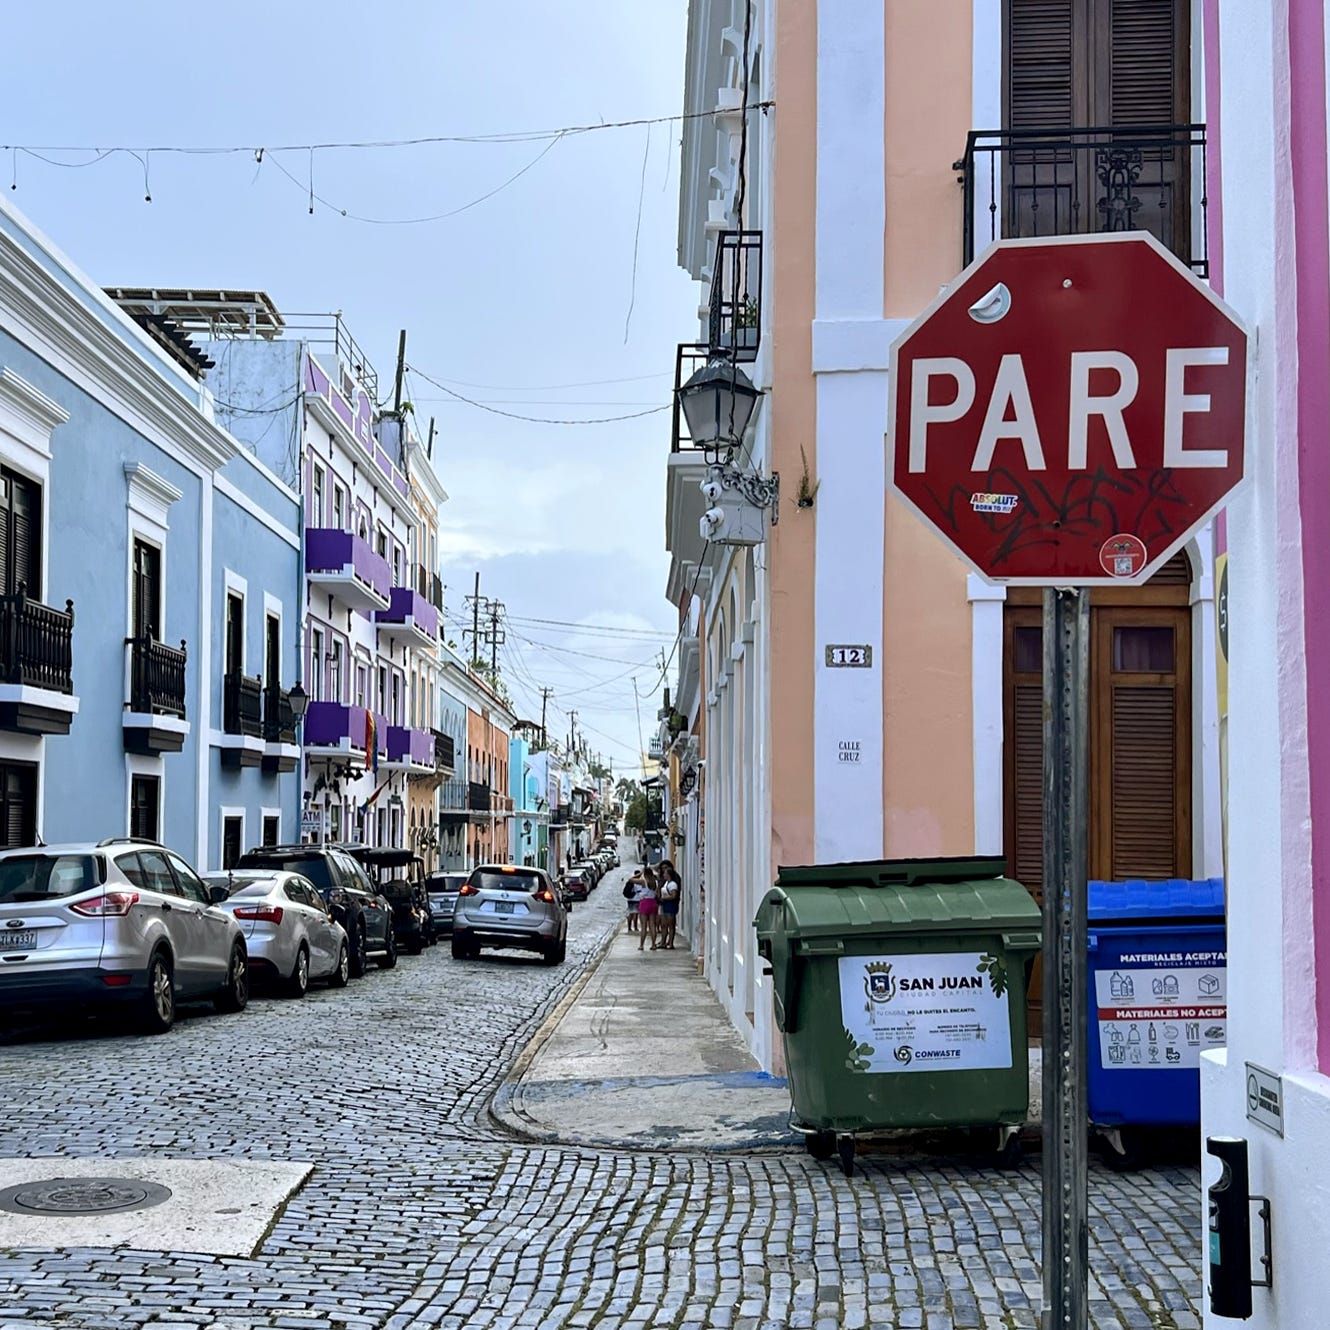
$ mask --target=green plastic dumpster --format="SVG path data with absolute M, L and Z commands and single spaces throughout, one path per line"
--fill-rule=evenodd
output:
M 1040 945 L 1040 909 L 1023 885 L 1005 876 L 1006 862 L 998 857 L 861 862 L 782 868 L 754 919 L 759 952 L 770 967 L 777 1025 L 782 1033 L 794 1113 L 811 1154 L 825 1159 L 837 1150 L 846 1174 L 852 1173 L 855 1131 L 994 1126 L 1001 1158 L 1009 1164 L 1019 1159 L 1019 1127 L 1026 1119 L 1029 1098 L 1026 996 L 1029 968 Z

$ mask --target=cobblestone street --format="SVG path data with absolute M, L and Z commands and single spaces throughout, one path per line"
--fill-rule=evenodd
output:
M 137 1250 L 11 1250 L 0 1253 L 0 1325 L 108 1330 L 149 1324 L 236 1330 L 440 1327 L 517 1328 L 652 1326 L 677 1328 L 1034 1327 L 1039 1302 L 1037 1161 L 1006 1175 L 976 1159 L 864 1155 L 854 1180 L 795 1151 L 742 1155 L 623 1154 L 524 1144 L 508 1138 L 488 1117 L 487 1104 L 512 1062 L 622 920 L 617 875 L 573 914 L 569 961 L 557 969 L 515 956 L 456 963 L 442 946 L 341 991 L 312 991 L 302 1004 L 262 996 L 241 1016 L 194 1015 L 157 1040 L 106 1029 L 27 1033 L 0 1046 L 1 1155 L 109 1159 L 116 1156 L 310 1161 L 315 1167 L 250 1260 Z M 1090 1185 L 1093 1324 L 1100 1328 L 1196 1327 L 1199 1202 L 1195 1168 L 1164 1168 L 1119 1176 L 1095 1166 Z

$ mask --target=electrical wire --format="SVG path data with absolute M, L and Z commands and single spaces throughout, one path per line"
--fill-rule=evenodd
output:
M 602 131 L 711 118 L 718 113 L 713 110 L 572 125 L 551 129 L 460 135 L 431 135 L 392 139 L 331 141 L 273 145 L 229 145 L 213 146 L 170 144 L 136 145 L 115 145 L 106 149 L 85 145 L 46 145 L 0 144 L 0 151 L 18 150 L 35 156 L 42 152 L 92 152 L 107 156 L 114 152 L 165 153 L 206 156 L 342 150 L 379 150 L 438 144 L 482 144 L 539 141 Z M 769 101 L 752 105 L 751 109 L 766 109 L 775 103 Z M 94 164 L 90 163 L 54 163 L 58 165 L 81 166 Z
M 518 386 L 477 383 L 446 378 L 442 381 L 456 386 L 493 391 L 520 392 L 548 391 L 639 382 L 672 377 L 667 370 L 648 374 L 618 378 L 562 383 Z
M 587 633 L 649 637 L 665 640 L 671 636 L 668 632 L 649 629 L 641 629 L 598 624 L 588 624 L 554 619 L 525 616 L 509 615 L 505 617 L 511 622 L 523 624 L 563 628 Z
M 540 417 L 510 412 L 488 405 L 457 392 L 416 366 L 411 366 L 414 372 L 456 400 L 491 414 L 524 422 L 554 425 L 586 425 L 612 423 L 658 414 L 671 409 L 671 405 L 667 403 L 660 406 L 613 416 L 575 419 Z

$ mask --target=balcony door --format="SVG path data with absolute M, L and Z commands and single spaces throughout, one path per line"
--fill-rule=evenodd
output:
M 281 682 L 280 661 L 280 620 L 277 616 L 270 614 L 265 617 L 265 685 L 271 688 L 278 688 Z
M 1190 122 L 1190 0 L 1004 0 L 1004 127 L 1013 131 L 1039 131 L 1037 148 L 1022 134 L 1012 138 L 1004 175 L 1004 234 L 1016 237 L 1126 230 L 1148 230 L 1176 253 L 1190 253 L 1189 148 L 1180 134 L 1171 142 L 1139 133 L 1142 127 L 1184 126 Z M 1121 128 L 1122 134 L 1071 137 L 1070 129 Z
M 139 539 L 135 539 L 133 550 L 133 635 L 137 638 L 146 638 L 156 641 L 161 641 L 161 553 L 159 549 Z
M 243 597 L 233 592 L 228 592 L 226 598 L 225 653 L 225 671 L 227 675 L 240 675 L 243 671 L 244 603 Z
M 5 467 L 0 467 L 0 593 L 13 596 L 21 583 L 31 599 L 40 600 L 42 596 L 41 567 L 41 490 L 37 484 Z

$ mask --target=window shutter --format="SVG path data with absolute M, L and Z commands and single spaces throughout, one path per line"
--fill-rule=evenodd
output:
M 1178 55 L 1186 59 L 1183 16 L 1179 13 L 1180 0 L 1108 0 L 1110 11 L 1108 39 L 1109 69 L 1107 73 L 1107 122 L 1115 126 L 1173 124 L 1190 120 L 1184 99 L 1180 99 Z
M 1007 0 L 1007 125 L 1013 129 L 1066 128 L 1080 123 L 1075 86 L 1075 11 L 1083 7 L 1086 0 Z
M 1172 685 L 1114 686 L 1111 704 L 1111 786 L 1109 814 L 1111 821 L 1111 877 L 1117 881 L 1134 878 L 1162 880 L 1184 876 L 1177 841 L 1177 807 L 1179 767 L 1176 748 L 1177 721 L 1175 691 Z
M 1039 899 L 1042 891 L 1042 851 L 1043 739 L 1042 684 L 1015 684 L 1012 714 L 1014 732 L 1011 738 L 1013 750 L 1013 852 L 1009 872 Z

